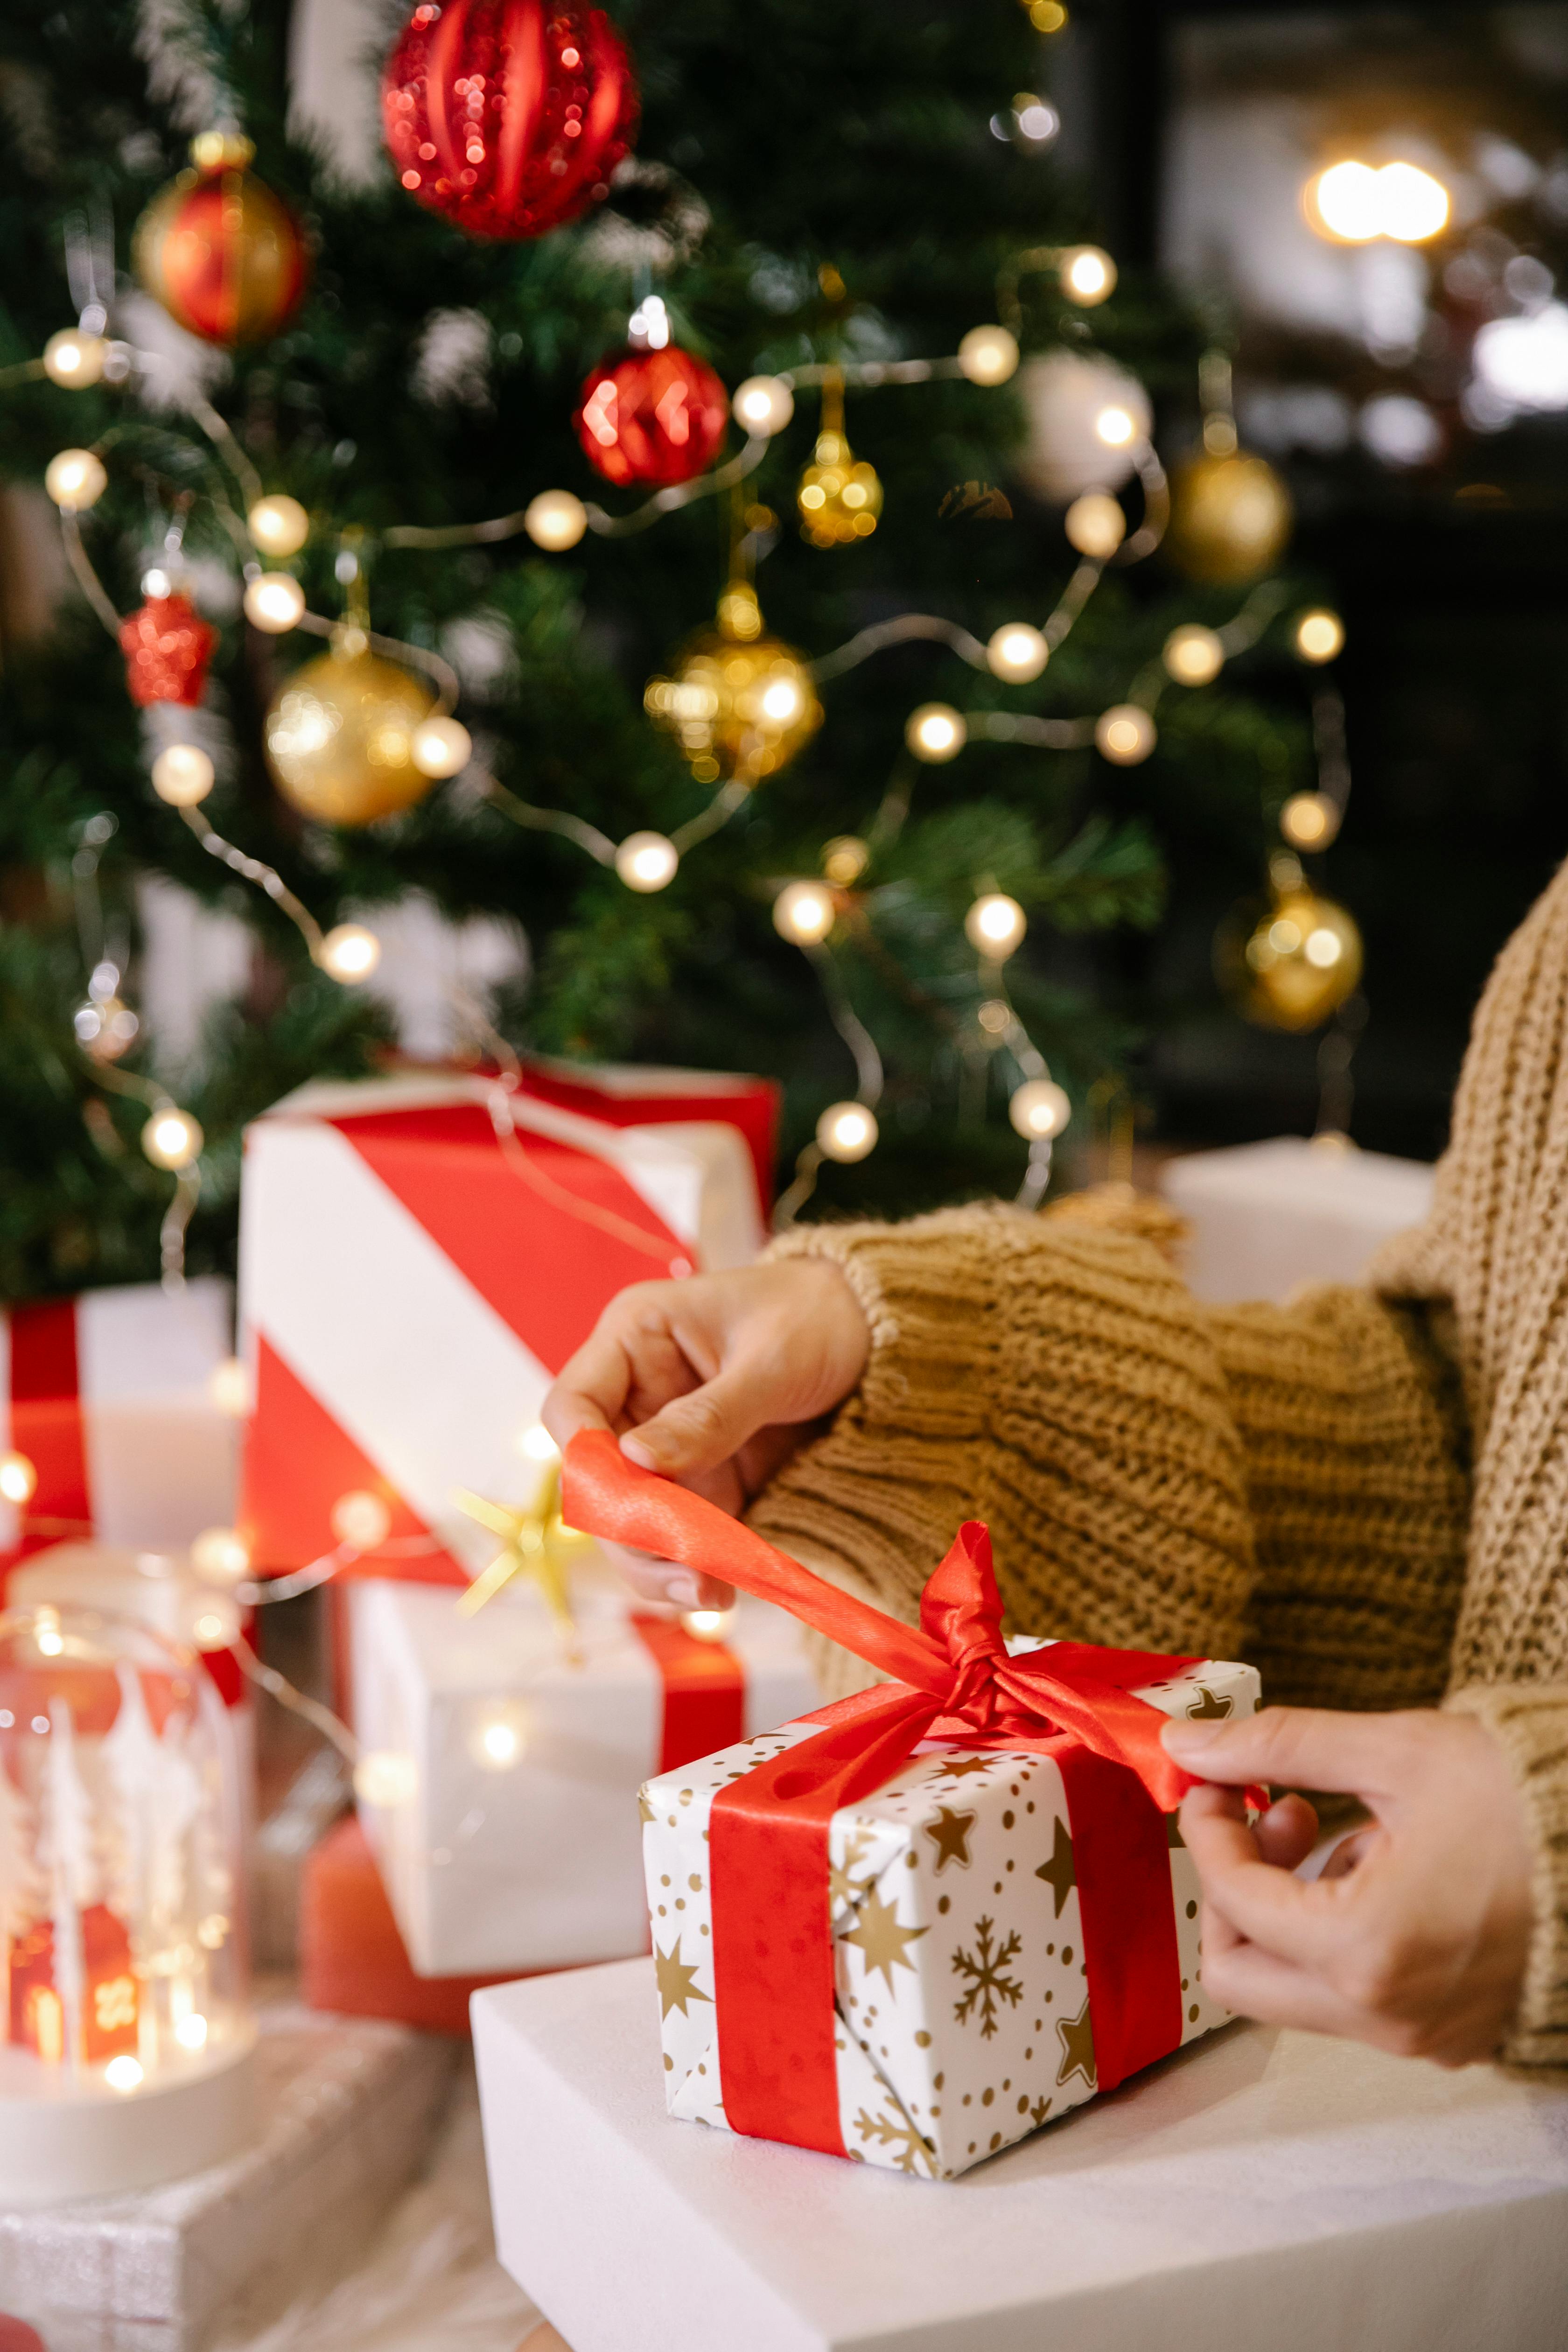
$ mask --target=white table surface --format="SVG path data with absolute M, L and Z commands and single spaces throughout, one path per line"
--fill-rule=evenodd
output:
M 1568 2085 L 1479 2069 L 1454 2074 L 1310 2036 L 1238 2023 L 952 2183 L 926 2183 L 666 2118 L 650 1961 L 638 1960 L 494 1989 L 475 2000 L 476 2043 L 500 2258 L 577 2352 L 1562 2352 L 1568 2340 Z

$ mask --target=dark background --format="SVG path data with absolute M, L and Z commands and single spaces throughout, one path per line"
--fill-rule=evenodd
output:
M 1321 864 L 1325 886 L 1353 910 L 1366 938 L 1369 1021 L 1356 1060 L 1353 1134 L 1366 1147 L 1430 1158 L 1439 1151 L 1470 1013 L 1493 957 L 1568 847 L 1568 433 L 1561 414 L 1477 436 L 1448 413 L 1449 443 L 1436 465 L 1392 473 L 1363 452 L 1280 460 L 1299 504 L 1292 566 L 1331 587 L 1349 630 L 1341 664 L 1354 789 L 1344 834 Z M 1523 69 L 1503 37 L 1517 18 L 1568 47 L 1568 9 L 1190 7 L 1155 0 L 1081 0 L 1053 63 L 1064 116 L 1063 162 L 1088 170 L 1110 247 L 1131 267 L 1166 259 L 1166 164 L 1181 110 L 1218 79 L 1240 94 L 1308 90 L 1352 146 L 1380 125 L 1420 121 L 1454 153 L 1487 128 L 1517 140 L 1543 160 L 1568 144 L 1564 86 Z M 1222 831 L 1166 804 L 1159 814 L 1173 867 L 1171 913 L 1157 940 L 1121 955 L 1121 978 L 1163 1004 L 1140 1071 L 1149 1126 L 1167 1142 L 1223 1141 L 1313 1126 L 1317 1113 L 1316 1043 L 1247 1029 L 1215 1006 L 1208 968 L 1213 924 L 1257 877 Z M 1354 398 L 1412 386 L 1411 371 L 1380 368 L 1363 352 L 1321 337 L 1306 347 L 1241 314 L 1237 369 L 1244 418 L 1247 378 L 1339 382 Z M 1555 264 L 1549 222 L 1507 220 L 1515 244 Z M 1436 250 L 1435 268 L 1465 242 L 1457 236 Z

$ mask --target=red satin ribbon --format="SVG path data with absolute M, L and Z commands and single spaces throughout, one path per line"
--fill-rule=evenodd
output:
M 663 1693 L 658 1773 L 670 1772 L 744 1738 L 745 1678 L 742 1662 L 726 1644 L 697 1639 L 678 1622 L 635 1613 L 630 1621 L 659 1675 Z
M 781 1606 L 897 1680 L 818 1714 L 823 1730 L 721 1790 L 711 1806 L 710 1841 L 720 2065 L 726 2115 L 734 2130 L 843 2154 L 837 2095 L 833 1956 L 826 1889 L 831 1816 L 888 1782 L 926 1738 L 1054 1755 L 1063 1769 L 1075 1849 L 1099 2088 L 1106 2089 L 1178 2044 L 1181 2030 L 1179 1965 L 1163 1813 L 1194 1783 L 1161 1746 L 1162 1714 L 1131 1693 L 1198 1662 L 1194 1658 L 1064 1643 L 1009 1659 L 985 1528 L 968 1522 L 924 1591 L 918 1631 L 829 1584 L 700 1497 L 630 1464 L 606 1433 L 581 1433 L 566 1449 L 562 1505 L 568 1525 L 671 1559 Z

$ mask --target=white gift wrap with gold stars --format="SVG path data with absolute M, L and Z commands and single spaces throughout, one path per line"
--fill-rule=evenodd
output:
M 927 1742 L 882 1790 L 834 1812 L 829 1832 L 829 1895 L 835 1958 L 838 2111 L 844 2146 L 852 2158 L 923 2178 L 952 2178 L 1095 2095 L 1097 2080 L 1069 1815 L 1059 1766 L 1050 1756 Z M 643 1835 L 668 2112 L 676 2117 L 728 2128 L 720 2074 L 708 1839 L 712 1800 L 733 1780 L 820 1731 L 820 1724 L 799 1719 L 647 1782 L 642 1792 Z M 1229 2013 L 1205 1995 L 1202 1982 L 1197 1874 L 1170 1816 L 1170 1872 L 1182 1982 L 1184 2044 L 1226 2022 Z M 1136 1695 L 1171 1717 L 1250 1716 L 1260 1703 L 1258 1672 L 1247 1665 L 1205 1661 Z

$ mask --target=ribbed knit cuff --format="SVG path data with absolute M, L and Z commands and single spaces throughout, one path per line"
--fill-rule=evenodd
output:
M 1479 1719 L 1500 1746 L 1523 1804 L 1533 1861 L 1532 1895 L 1534 1923 L 1523 1992 L 1515 2021 L 1500 2054 L 1507 2063 L 1529 2066 L 1568 2064 L 1568 1685 L 1470 1687 L 1450 1696 L 1445 1706 Z
M 872 1224 L 799 1226 L 771 1244 L 769 1257 L 821 1256 L 839 1265 L 866 1314 L 873 1346 L 862 1380 L 826 1434 L 789 1464 L 752 1507 L 752 1524 L 783 1549 L 823 1555 L 878 1596 L 879 1605 L 914 1620 L 921 1590 L 963 1518 L 972 1514 L 992 1421 L 999 1253 L 1016 1217 L 1011 1211 L 943 1213 L 894 1227 Z

